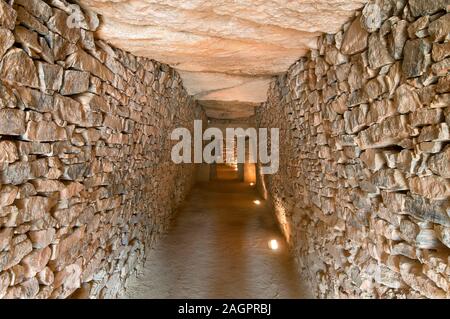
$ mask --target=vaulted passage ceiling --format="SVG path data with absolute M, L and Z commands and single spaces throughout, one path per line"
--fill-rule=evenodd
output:
M 148 57 L 169 64 L 179 70 L 188 92 L 196 97 L 204 107 L 209 117 L 216 118 L 233 118 L 246 117 L 253 114 L 255 106 L 266 100 L 266 95 L 271 76 L 285 72 L 292 63 L 316 45 L 316 38 L 321 32 L 336 33 L 357 9 L 362 7 L 366 0 L 216 0 L 78 0 L 82 5 L 92 9 L 102 15 L 102 24 L 96 36 L 136 55 Z

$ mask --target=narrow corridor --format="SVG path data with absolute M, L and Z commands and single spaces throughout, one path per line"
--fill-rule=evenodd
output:
M 299 281 L 294 262 L 290 256 L 283 238 L 280 233 L 272 213 L 265 205 L 264 201 L 258 206 L 253 201 L 259 198 L 255 189 L 251 186 L 233 179 L 233 170 L 223 170 L 218 170 L 218 180 L 207 183 L 199 183 L 183 205 L 168 231 L 150 252 L 143 273 L 137 278 L 131 278 L 127 291 L 126 298 L 310 298 L 309 290 Z M 279 244 L 278 250 L 271 250 L 268 244 L 271 239 L 276 239 Z

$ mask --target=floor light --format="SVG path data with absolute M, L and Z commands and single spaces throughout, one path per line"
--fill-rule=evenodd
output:
M 272 250 L 278 250 L 279 246 L 278 241 L 275 239 L 273 239 L 269 241 L 269 248 Z

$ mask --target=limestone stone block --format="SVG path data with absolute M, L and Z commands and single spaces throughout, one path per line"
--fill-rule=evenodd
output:
M 55 63 L 55 59 L 52 51 L 47 41 L 43 36 L 39 37 L 39 43 L 42 51 L 39 54 L 43 60 L 47 62 L 48 63 L 53 64 Z
M 11 241 L 12 241 L 13 233 L 13 228 L 2 228 L 4 229 L 0 230 L 0 252 L 9 249 Z
M 400 234 L 401 238 L 411 244 L 414 244 L 417 237 L 420 231 L 420 230 L 419 226 L 415 223 L 408 219 L 402 219 L 400 223 Z
M 17 15 L 16 11 L 8 4 L 2 0 L 1 2 L 0 0 L 0 25 L 8 29 L 13 30 L 15 26 Z
M 79 163 L 81 164 L 76 164 L 64 166 L 63 168 L 63 172 L 62 179 L 67 180 L 78 180 L 76 181 L 82 180 L 86 171 L 88 167 L 88 165 L 84 163 Z
M 377 99 L 378 97 L 386 92 L 387 88 L 384 81 L 383 77 L 378 77 L 368 81 L 364 86 L 363 88 L 366 96 L 368 97 L 370 101 Z
M 398 289 L 402 288 L 406 286 L 402 279 L 400 273 L 395 272 L 388 268 L 388 267 L 381 265 L 379 265 L 376 270 L 375 273 L 374 278 L 376 282 L 383 285 L 391 288 Z
M 49 229 L 33 231 L 29 232 L 28 235 L 32 243 L 33 248 L 41 249 L 46 247 L 52 243 L 56 232 L 54 228 L 49 228 Z
M 62 36 L 66 39 L 73 43 L 77 43 L 80 38 L 80 29 L 76 28 L 69 28 L 67 23 L 68 19 L 68 15 L 61 10 L 57 9 L 53 9 L 53 16 L 48 20 L 47 25 L 50 30 Z
M 74 98 L 80 103 L 87 109 L 94 112 L 102 112 L 109 113 L 111 112 L 111 108 L 110 104 L 106 98 L 95 94 L 89 93 L 79 95 Z
M 362 9 L 361 21 L 364 27 L 368 32 L 372 32 L 376 31 L 381 27 L 382 23 L 382 9 L 379 3 L 375 2 L 370 2 Z
M 37 179 L 32 181 L 32 183 L 35 188 L 36 192 L 40 193 L 44 193 L 57 192 L 62 191 L 65 187 L 63 183 L 59 181 L 55 180 Z
M 31 30 L 35 31 L 44 36 L 48 35 L 49 31 L 47 27 L 38 19 L 29 13 L 26 9 L 21 6 L 17 6 L 16 8 L 15 6 L 17 13 L 17 21 Z
M 7 135 L 21 135 L 25 133 L 25 112 L 17 109 L 0 109 L 0 134 Z
M 371 181 L 373 184 L 381 189 L 392 191 L 407 190 L 408 188 L 408 184 L 406 179 L 404 175 L 400 170 L 394 169 L 381 169 L 374 173 L 371 178 Z
M 447 58 L 439 62 L 433 64 L 431 67 L 433 74 L 437 75 L 438 76 L 445 76 L 449 74 L 450 68 L 450 58 Z
M 53 213 L 53 217 L 58 221 L 61 226 L 66 226 L 70 225 L 71 222 L 81 215 L 84 209 L 85 209 L 85 205 L 81 204 L 77 205 L 74 205 L 68 208 L 64 209 L 55 210 Z
M 425 263 L 422 270 L 425 275 L 435 283 L 438 287 L 442 289 L 448 293 L 450 289 L 448 281 L 446 277 L 439 273 L 435 271 L 435 269 L 426 264 Z
M 440 42 L 445 40 L 445 39 L 449 40 L 450 26 L 450 13 L 448 13 L 443 16 L 430 23 L 428 30 L 433 41 L 436 42 Z
M 15 41 L 15 39 L 13 33 L 9 30 L 4 28 L 0 28 L 0 60 L 2 59 L 4 55 L 13 45 Z
M 387 45 L 383 38 L 380 37 L 378 33 L 374 33 L 370 35 L 368 42 L 368 60 L 370 68 L 375 69 L 382 67 L 382 66 L 394 63 L 394 60 L 387 49 Z
M 441 109 L 435 109 L 421 108 L 412 113 L 409 114 L 409 120 L 411 125 L 416 127 L 419 126 L 438 124 L 442 121 L 443 121 L 443 113 Z
M 98 60 L 82 50 L 79 50 L 69 56 L 66 61 L 67 66 L 78 70 L 83 71 L 89 72 L 105 81 L 113 82 L 114 78 L 114 74 L 107 68 Z
M 72 54 L 78 50 L 77 46 L 56 33 L 50 32 L 50 35 L 48 36 L 49 40 L 49 45 L 55 60 L 57 61 L 61 61 L 65 60 L 68 56 Z
M 369 109 L 366 118 L 366 122 L 368 126 L 376 123 L 380 123 L 390 116 L 397 114 L 397 111 L 394 104 L 391 100 L 385 99 L 381 99 L 383 100 L 378 100 L 374 101 L 369 105 Z
M 8 287 L 10 284 L 10 277 L 8 273 L 6 272 L 0 272 L 0 298 L 2 298 L 6 295 Z
M 434 230 L 438 238 L 442 243 L 448 247 L 450 247 L 450 227 L 446 227 L 441 225 L 434 225 Z
M 16 41 L 22 45 L 22 46 L 30 56 L 33 53 L 29 50 L 31 49 L 36 53 L 41 53 L 42 51 L 41 44 L 40 46 L 39 38 L 37 33 L 28 29 L 24 27 L 19 26 L 14 29 L 14 33 Z
M 49 64 L 47 63 L 38 62 L 36 63 L 38 71 L 40 83 L 40 87 L 43 92 L 48 92 L 57 91 L 61 88 L 63 76 L 63 68 L 58 65 Z
M 64 73 L 64 82 L 60 92 L 63 95 L 73 95 L 83 93 L 88 91 L 90 82 L 90 74 L 87 72 L 83 72 L 72 70 L 66 70 Z
M 450 225 L 450 218 L 447 213 L 448 203 L 444 201 L 429 200 L 420 196 L 414 195 L 411 197 L 405 197 L 404 212 L 421 220 L 429 221 L 435 223 L 449 227 Z
M 54 280 L 54 274 L 49 267 L 45 267 L 44 269 L 37 274 L 36 278 L 37 278 L 40 285 L 49 286 L 53 284 Z
M 425 38 L 421 39 L 408 40 L 405 45 L 404 50 L 404 57 L 402 65 L 402 72 L 408 77 L 414 77 L 421 76 L 426 70 L 431 61 L 430 53 L 431 49 L 431 42 Z
M 394 145 L 399 142 L 403 139 L 409 137 L 412 132 L 408 125 L 407 121 L 407 117 L 404 115 L 395 115 L 397 116 L 392 116 L 386 119 L 381 123 L 372 125 L 367 129 L 359 133 L 357 138 L 357 142 L 360 148 L 363 150 L 370 148 L 386 147 L 390 145 Z
M 430 106 L 430 107 L 435 108 L 445 108 L 449 106 L 450 104 L 450 94 L 441 94 L 435 96 Z
M 409 187 L 411 191 L 416 194 L 420 195 L 429 199 L 438 200 L 443 200 L 447 199 L 450 195 L 450 181 L 444 178 L 439 176 L 431 175 L 432 176 L 413 177 L 409 179 Z
M 40 249 L 35 249 L 29 254 L 22 259 L 21 264 L 25 269 L 25 277 L 28 278 L 34 277 L 38 273 L 42 271 L 45 267 L 50 259 L 51 253 L 51 249 L 48 247 Z
M 23 136 L 24 139 L 29 141 L 38 142 L 62 141 L 67 139 L 67 135 L 66 130 L 62 127 L 58 126 L 57 124 L 52 121 L 48 122 L 43 121 L 39 122 L 29 121 L 27 124 L 27 128 L 25 133 Z
M 409 7 L 413 16 L 416 17 L 424 15 L 430 15 L 435 13 L 439 11 L 440 10 L 445 10 L 448 5 L 448 0 L 431 0 L 427 1 L 417 0 L 409 0 Z
M 415 148 L 415 152 L 420 155 L 421 154 L 425 153 L 426 154 L 432 154 L 439 153 L 442 149 L 443 145 L 441 144 L 444 142 L 436 142 L 432 141 L 434 142 L 422 142 L 418 144 L 416 144 Z
M 368 168 L 373 171 L 377 171 L 382 168 L 385 164 L 385 159 L 382 153 L 373 149 L 368 149 L 362 153 L 360 157 L 366 166 Z
M 55 253 L 51 258 L 57 269 L 62 269 L 63 266 L 68 265 L 73 262 L 79 257 L 80 251 L 83 246 L 83 240 L 85 236 L 85 232 L 86 226 L 76 228 L 73 232 L 64 238 L 63 237 L 55 247 Z
M 15 92 L 18 94 L 20 105 L 24 107 L 24 108 L 28 108 L 42 113 L 49 112 L 55 112 L 56 109 L 54 105 L 54 100 L 52 95 L 46 94 L 36 90 L 24 87 L 18 87 Z
M 415 240 L 416 245 L 418 248 L 425 249 L 436 249 L 441 248 L 441 244 L 439 240 L 436 235 L 435 231 L 432 229 L 421 229 Z
M 17 162 L 8 166 L 2 173 L 2 183 L 9 184 L 18 185 L 31 179 L 34 178 L 33 172 L 32 171 L 32 167 L 31 163 L 27 162 Z
M 15 96 L 13 91 L 9 87 L 4 85 L 4 83 L 0 81 L 0 109 L 5 108 L 15 108 L 17 105 L 17 99 Z
M 411 24 L 409 25 L 408 29 L 408 33 L 410 38 L 415 38 L 420 37 L 419 34 L 419 32 L 427 28 L 428 28 L 429 22 L 429 16 L 424 16 L 422 17 L 421 17 Z
M 431 171 L 435 174 L 441 176 L 445 178 L 450 178 L 450 146 L 447 145 L 443 151 L 430 157 L 428 161 L 428 165 Z
M 17 148 L 14 142 L 10 141 L 0 141 L 0 163 L 12 163 L 18 160 L 19 160 L 19 156 Z
M 50 155 L 52 151 L 50 143 L 31 142 L 19 141 L 18 144 L 19 153 L 21 156 L 36 155 L 46 155 L 46 156 Z
M 420 161 L 420 155 L 409 150 L 404 149 L 397 155 L 395 166 L 404 172 L 412 174 L 415 173 Z
M 444 291 L 436 286 L 436 285 L 423 274 L 422 270 L 422 266 L 417 262 L 406 259 L 402 259 L 400 262 L 400 271 L 402 278 L 406 284 L 423 295 L 429 298 L 445 298 L 446 295 Z
M 19 209 L 19 218 L 20 222 L 27 222 L 37 220 L 44 217 L 45 215 L 50 213 L 50 209 L 53 205 L 52 201 L 49 198 L 40 196 L 35 196 L 27 198 L 16 200 L 16 204 Z
M 20 299 L 18 298 L 27 299 L 31 299 L 36 297 L 36 296 L 39 292 L 39 284 L 37 279 L 35 278 L 31 278 L 17 285 L 10 288 L 7 293 L 5 297 L 7 299 Z
M 105 116 L 104 120 L 103 125 L 117 131 L 121 132 L 123 127 L 123 123 L 120 117 L 108 114 L 108 115 Z
M 42 0 L 15 0 L 15 4 L 21 5 L 22 6 L 28 10 L 31 14 L 45 22 L 49 20 L 49 19 L 52 15 L 52 8 Z
M 347 111 L 344 113 L 345 129 L 347 134 L 352 134 L 356 133 L 360 131 L 367 126 L 366 121 L 366 119 L 368 111 L 369 106 L 365 104 L 355 107 L 353 107 L 351 111 Z
M 442 43 L 433 43 L 432 52 L 432 57 L 435 62 L 438 62 L 444 59 L 449 56 L 450 56 L 450 41 L 440 44 Z M 0 55 L 1 57 L 1 53 Z
M 6 270 L 16 265 L 27 255 L 32 251 L 32 246 L 30 241 L 29 240 L 25 240 L 11 247 L 9 252 L 8 254 L 8 258 L 6 264 L 1 267 L 0 268 L 2 268 Z
M 37 71 L 32 59 L 22 50 L 15 48 L 17 49 L 12 49 L 6 53 L 3 59 L 1 71 L 1 79 L 5 81 L 16 83 L 20 85 L 28 86 L 34 88 L 39 88 L 39 81 Z
M 10 185 L 5 185 L 0 188 L 0 207 L 4 207 L 7 206 L 12 205 L 17 196 L 18 192 L 18 187 Z
M 400 243 L 393 244 L 390 250 L 390 254 L 395 255 L 404 256 L 410 259 L 417 259 L 416 251 L 415 247 L 404 242 L 400 242 Z
M 437 124 L 423 127 L 420 132 L 420 134 L 418 138 L 418 142 L 431 141 L 446 141 L 450 140 L 450 136 L 449 127 L 446 123 L 439 123 L 441 124 Z
M 408 22 L 404 20 L 399 20 L 396 24 L 392 26 L 392 34 L 388 41 L 389 41 L 388 49 L 395 60 L 400 60 L 403 56 L 403 49 L 405 44 L 408 39 Z
M 358 53 L 363 51 L 367 48 L 368 42 L 368 37 L 369 33 L 363 28 L 360 18 L 355 18 L 352 23 L 344 35 L 343 41 L 341 47 L 341 51 L 343 54 L 350 55 Z
M 25 275 L 25 270 L 23 266 L 19 264 L 17 264 L 9 269 L 8 271 L 10 275 L 11 280 L 10 284 L 11 286 L 20 284 L 26 280 Z

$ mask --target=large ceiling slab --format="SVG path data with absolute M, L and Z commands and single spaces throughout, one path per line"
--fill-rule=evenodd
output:
M 266 93 L 271 76 L 285 72 L 292 63 L 316 45 L 316 38 L 321 32 L 335 33 L 352 15 L 355 10 L 362 7 L 366 0 L 189 0 L 78 0 L 80 4 L 93 10 L 101 15 L 101 24 L 96 36 L 118 47 L 130 51 L 136 55 L 148 57 L 167 63 L 179 70 L 188 92 L 197 98 L 211 117 L 232 118 L 253 112 L 254 106 L 266 100 Z

